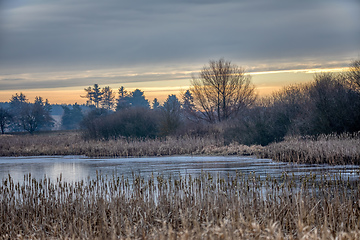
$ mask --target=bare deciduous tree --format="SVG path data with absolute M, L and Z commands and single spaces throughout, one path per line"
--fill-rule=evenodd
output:
M 360 91 L 360 60 L 354 60 L 350 65 L 348 73 L 346 74 L 346 78 L 351 87 Z
M 233 64 L 229 61 L 225 61 L 223 58 L 217 61 L 212 60 L 209 62 L 209 66 L 205 66 L 201 71 L 198 77 L 193 77 L 191 82 L 192 86 L 190 90 L 194 98 L 194 100 L 204 119 L 210 122 L 220 122 L 235 116 L 243 109 L 252 104 L 256 98 L 250 76 L 245 75 L 244 69 Z

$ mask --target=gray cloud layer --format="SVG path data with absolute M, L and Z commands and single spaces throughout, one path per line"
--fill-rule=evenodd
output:
M 336 62 L 340 65 L 352 58 L 358 57 L 360 50 L 360 3 L 356 0 L 320 0 L 308 1 L 268 0 L 217 1 L 207 0 L 188 1 L 165 0 L 134 0 L 130 1 L 118 0 L 101 1 L 95 0 L 76 0 L 49 1 L 3 0 L 0 5 L 0 75 L 48 71 L 74 71 L 79 70 L 154 66 L 176 66 L 206 64 L 208 60 L 223 57 L 239 64 L 253 67 L 262 64 L 265 69 L 284 68 L 283 64 L 292 65 L 294 69 L 299 64 L 311 66 L 315 64 L 325 67 Z M 62 86 L 66 84 L 81 85 L 86 79 L 75 79 L 71 81 L 58 82 L 55 86 Z M 5 80 L 0 80 L 0 89 L 17 88 L 15 83 L 8 84 Z M 25 84 L 26 86 L 35 88 L 38 84 L 29 82 Z

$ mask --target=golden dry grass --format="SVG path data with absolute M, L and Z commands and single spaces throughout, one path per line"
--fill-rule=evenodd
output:
M 92 141 L 86 141 L 81 137 L 81 133 L 75 132 L 54 132 L 52 133 L 33 135 L 0 135 L 0 156 L 28 156 L 51 155 L 83 155 L 91 157 L 117 157 L 140 156 L 157 156 L 172 155 L 195 154 L 215 154 L 219 155 L 250 154 L 254 154 L 255 150 L 254 147 L 250 147 L 235 144 L 225 147 L 222 141 L 217 136 L 201 137 L 168 137 L 165 139 L 147 139 L 145 140 L 123 139 L 104 141 L 90 140 Z
M 360 185 L 338 176 L 322 176 L 320 180 L 311 174 L 300 178 L 283 175 L 281 179 L 260 179 L 255 175 L 245 176 L 239 173 L 232 177 L 220 177 L 203 173 L 199 176 L 174 177 L 152 176 L 146 179 L 136 175 L 131 180 L 116 176 L 108 178 L 99 176 L 93 180 L 69 183 L 59 180 L 53 181 L 49 179 L 37 180 L 25 175 L 23 183 L 14 183 L 10 176 L 0 184 L 0 239 L 360 239 Z
M 321 164 L 325 163 L 334 165 L 345 164 L 351 164 L 360 165 L 360 135 L 358 132 L 357 134 L 327 135 L 320 136 L 316 138 L 314 137 L 295 137 L 289 138 L 282 142 L 271 144 L 264 148 L 259 155 L 265 158 L 270 158 L 277 161 L 300 163 L 311 163 Z
M 165 139 L 147 139 L 143 140 L 131 139 L 123 139 L 104 141 L 98 141 L 94 140 L 88 141 L 84 140 L 79 132 L 51 132 L 46 134 L 30 135 L 0 135 L 0 156 L 28 156 L 51 155 L 83 155 L 91 157 L 128 157 L 182 155 L 256 155 L 263 158 L 268 158 L 278 161 L 300 163 L 356 164 L 360 164 L 360 134 L 329 135 L 317 137 L 291 137 L 282 142 L 274 143 L 264 147 L 260 146 L 247 146 L 235 143 L 225 145 L 222 139 L 218 136 L 200 137 L 168 137 Z

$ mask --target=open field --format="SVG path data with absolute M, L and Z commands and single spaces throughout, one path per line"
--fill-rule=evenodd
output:
M 271 239 L 360 239 L 360 186 L 338 175 L 327 175 L 321 176 L 309 175 L 298 177 L 284 175 L 278 180 L 269 178 L 262 180 L 255 175 L 246 176 L 239 173 L 232 177 L 222 178 L 204 173 L 199 176 L 194 176 L 165 178 L 161 176 L 150 176 L 145 179 L 140 176 L 133 176 L 132 180 L 116 176 L 108 178 L 100 176 L 88 182 L 67 183 L 62 181 L 61 177 L 54 181 L 49 179 L 37 180 L 26 175 L 22 183 L 14 183 L 10 176 L 0 184 L 0 239 L 47 239 L 51 238 L 64 239 Z
M 346 135 L 329 135 L 317 137 L 307 137 L 289 138 L 282 142 L 274 143 L 264 147 L 260 146 L 247 146 L 234 143 L 225 146 L 222 139 L 217 136 L 201 137 L 168 137 L 165 139 L 158 139 L 136 140 L 123 139 L 104 141 L 97 141 L 93 140 L 87 141 L 83 140 L 79 132 L 63 131 L 65 132 L 55 132 L 41 133 L 33 135 L 24 134 L 16 135 L 0 135 L 0 156 L 27 156 L 50 155 L 83 155 L 91 157 L 103 157 L 158 156 L 191 154 L 196 155 L 202 154 L 205 155 L 256 155 L 263 158 L 270 158 L 276 161 L 281 161 L 299 163 L 357 164 L 360 165 L 360 134 Z

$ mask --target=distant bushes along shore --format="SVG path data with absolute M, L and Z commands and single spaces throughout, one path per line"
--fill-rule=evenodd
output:
M 113 140 L 125 138 L 148 139 L 189 136 L 206 138 L 216 136 L 218 140 L 226 144 L 236 143 L 250 146 L 255 145 L 265 146 L 272 143 L 283 141 L 286 137 L 295 136 L 317 136 L 325 134 L 357 133 L 360 129 L 360 60 L 352 62 L 348 71 L 340 74 L 328 73 L 317 74 L 312 82 L 308 83 L 287 86 L 267 97 L 257 98 L 249 78 L 242 69 L 220 58 L 220 61 L 210 61 L 209 66 L 204 68 L 197 77 L 193 78 L 191 87 L 178 97 L 170 94 L 162 105 L 156 98 L 150 103 L 145 97 L 144 92 L 138 89 L 131 92 L 126 91 L 124 87 L 118 89 L 118 99 L 110 87 L 101 88 L 96 84 L 85 89 L 88 107 L 86 109 L 76 104 L 70 108 L 65 106 L 62 118 L 62 129 L 81 129 L 84 139 L 91 140 Z M 15 94 L 11 100 L 9 109 L 0 108 L 0 123 L 2 132 L 7 128 L 15 129 L 21 126 L 32 134 L 39 129 L 48 129 L 53 122 L 50 116 L 51 109 L 50 105 L 39 97 L 36 103 L 30 105 L 23 94 Z M 16 111 L 23 106 L 39 106 L 40 111 Z M 235 84 L 239 91 L 232 91 Z M 14 112 L 19 112 L 23 114 L 18 116 Z
M 237 116 L 221 122 L 213 123 L 205 122 L 195 116 L 201 113 L 195 112 L 191 115 L 185 111 L 185 107 L 181 105 L 170 115 L 171 110 L 166 110 L 162 108 L 154 109 L 139 107 L 127 108 L 114 113 L 103 110 L 97 109 L 87 115 L 81 125 L 86 138 L 93 139 L 115 139 L 120 137 L 153 138 L 167 136 L 181 136 L 188 135 L 204 137 L 215 134 L 227 144 L 234 142 L 247 145 L 267 145 L 273 142 L 280 142 L 287 136 L 318 136 L 322 134 L 328 134 L 355 133 L 360 131 L 360 89 L 350 87 L 346 82 L 344 76 L 325 73 L 316 76 L 313 82 L 306 84 L 293 85 L 284 88 L 266 98 L 260 99 L 250 106 L 242 110 Z

